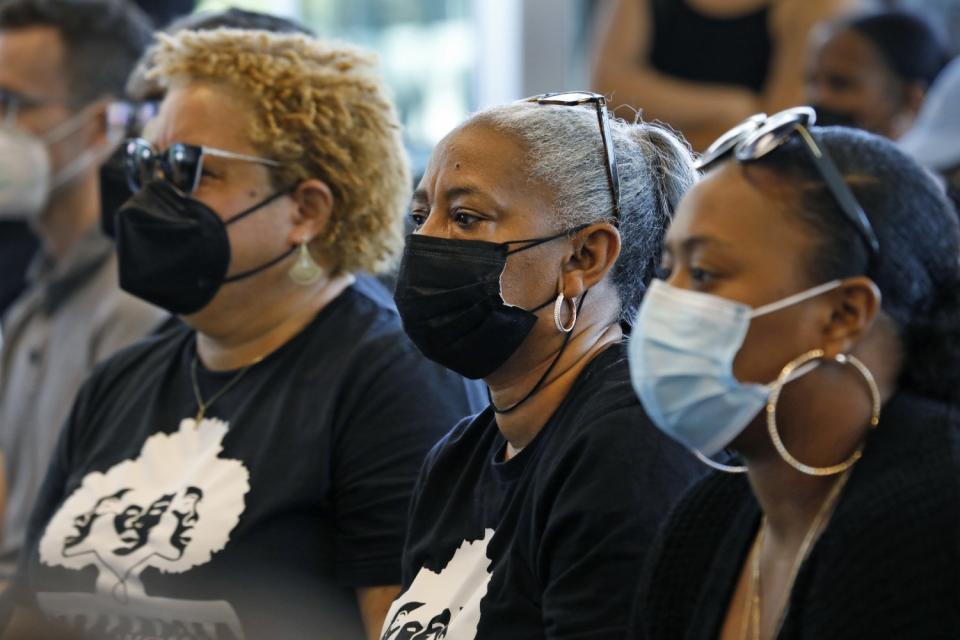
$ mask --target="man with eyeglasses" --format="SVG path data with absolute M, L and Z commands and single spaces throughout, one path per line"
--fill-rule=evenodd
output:
M 117 265 L 112 245 L 99 230 L 101 202 L 99 169 L 123 133 L 108 123 L 111 99 L 121 96 L 127 76 L 152 36 L 148 18 L 125 0 L 11 0 L 0 3 L 0 221 L 25 220 L 40 242 L 40 251 L 29 268 L 27 287 L 3 316 L 3 344 L 0 353 L 0 451 L 6 459 L 7 498 L 0 547 L 4 571 L 12 568 L 21 547 L 27 523 L 61 427 L 78 389 L 95 364 L 122 346 L 148 333 L 164 317 L 161 311 L 120 291 L 117 282 Z

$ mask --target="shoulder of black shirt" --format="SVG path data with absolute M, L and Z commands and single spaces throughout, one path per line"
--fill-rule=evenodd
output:
M 804 612 L 791 612 L 785 623 L 785 633 L 795 625 L 832 624 L 882 625 L 898 619 L 898 607 L 887 606 L 883 586 L 899 576 L 908 582 L 919 582 L 929 597 L 921 598 L 935 618 L 947 612 L 933 610 L 949 588 L 942 579 L 960 572 L 960 456 L 960 411 L 955 407 L 900 392 L 885 407 L 877 431 L 872 433 L 818 546 L 811 552 L 810 561 L 817 563 L 817 571 L 799 574 L 794 588 L 822 594 L 828 584 L 840 590 L 825 602 L 804 594 Z M 730 570 L 733 581 L 743 559 L 728 557 L 741 540 L 748 540 L 761 512 L 745 477 L 714 472 L 694 485 L 679 502 L 664 525 L 650 557 L 634 611 L 634 637 L 670 637 L 707 623 L 695 617 L 701 609 L 709 574 Z M 852 623 L 846 611 L 873 612 Z M 848 592 L 859 604 L 839 602 L 845 599 L 841 592 Z M 912 626 L 923 637 L 927 626 Z M 912 600 L 904 591 L 900 602 Z M 817 620 L 800 619 L 796 616 L 815 616 Z M 716 583 L 711 593 L 725 585 Z M 915 594 L 919 584 L 909 590 Z

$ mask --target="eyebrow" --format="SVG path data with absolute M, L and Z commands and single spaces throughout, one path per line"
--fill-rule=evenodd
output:
M 680 248 L 684 251 L 688 253 L 700 247 L 707 245 L 716 245 L 722 247 L 727 247 L 732 246 L 730 242 L 714 236 L 699 235 L 686 238 L 680 243 Z M 670 251 L 671 245 L 668 240 L 664 245 L 665 251 Z
M 477 195 L 485 195 L 480 189 L 472 185 L 461 185 L 452 187 L 444 192 L 445 200 L 451 200 L 462 196 Z M 426 189 L 420 188 L 414 192 L 412 199 L 418 202 L 429 202 Z
M 728 246 L 731 244 L 729 241 L 713 236 L 700 235 L 702 236 L 692 236 L 684 240 L 682 244 L 686 249 L 690 249 L 705 245 L 713 245 Z

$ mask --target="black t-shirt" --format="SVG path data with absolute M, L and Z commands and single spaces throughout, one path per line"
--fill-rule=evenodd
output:
M 870 434 L 863 452 L 840 495 L 833 514 L 797 572 L 778 639 L 783 640 L 844 640 L 854 638 L 960 639 L 960 415 L 955 408 L 901 392 L 884 407 L 878 428 Z M 760 523 L 761 511 L 746 476 L 714 473 L 697 484 L 685 495 L 666 522 L 654 547 L 637 597 L 630 638 L 649 640 L 717 639 Z
M 687 451 L 662 434 L 650 423 L 631 388 L 624 344 L 616 344 L 598 355 L 585 369 L 558 410 L 529 445 L 504 463 L 505 439 L 498 430 L 492 408 L 462 422 L 431 451 L 415 491 L 404 558 L 404 591 L 388 613 L 382 635 L 383 640 L 444 637 L 504 640 L 546 638 L 623 639 L 631 601 L 630 577 L 639 573 L 646 550 L 670 505 L 703 469 Z
M 18 579 L 18 600 L 97 638 L 359 638 L 359 618 L 352 588 L 400 583 L 400 555 L 412 487 L 428 449 L 482 397 L 474 386 L 423 358 L 403 333 L 389 297 L 381 287 L 365 277 L 337 297 L 297 336 L 253 367 L 211 406 L 199 424 L 190 371 L 195 352 L 195 332 L 182 325 L 121 352 L 98 369 L 80 393 L 64 431 L 33 518 Z M 202 397 L 207 400 L 234 378 L 236 372 L 213 372 L 197 367 Z

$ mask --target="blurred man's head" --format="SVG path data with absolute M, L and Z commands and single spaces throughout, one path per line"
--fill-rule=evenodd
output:
M 223 11 L 198 13 L 184 16 L 172 22 L 163 32 L 173 34 L 183 31 L 205 31 L 223 28 L 266 31 L 276 33 L 298 33 L 315 37 L 313 30 L 291 19 L 266 13 L 231 8 Z M 137 64 L 127 83 L 126 92 L 128 98 L 135 101 L 159 101 L 163 98 L 164 90 L 158 83 L 146 77 L 154 62 L 157 46 L 153 45 L 143 55 Z
M 157 29 L 162 29 L 181 17 L 191 13 L 196 9 L 197 0 L 133 0 L 136 5 L 141 8 L 150 19 Z
M 926 92 L 948 60 L 945 47 L 932 27 L 923 19 L 913 14 L 900 11 L 883 11 L 854 18 L 827 26 L 815 38 L 811 48 L 808 99 L 818 110 L 817 125 L 841 125 L 857 127 L 894 139 L 902 135 L 913 123 Z
M 52 202 L 78 185 L 96 182 L 99 165 L 108 157 L 112 142 L 107 124 L 107 108 L 110 100 L 123 96 L 126 79 L 151 37 L 151 24 L 140 10 L 124 0 L 6 0 L 0 4 L 0 117 L 7 130 L 14 129 L 24 137 L 24 145 L 47 150 L 50 176 L 48 199 Z

